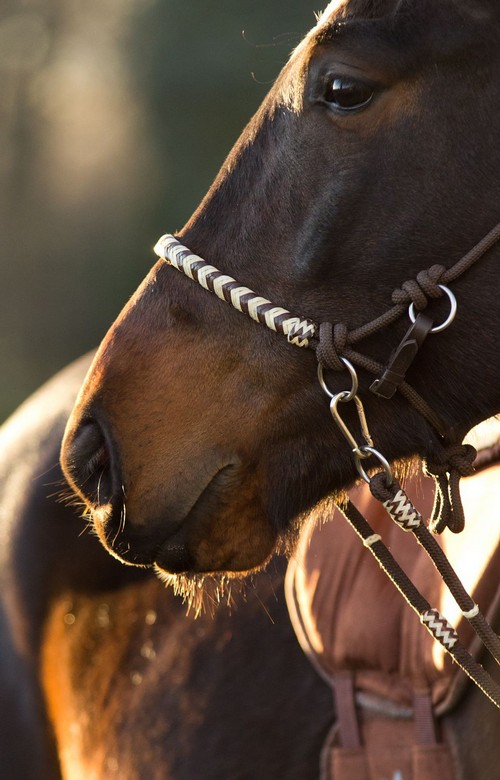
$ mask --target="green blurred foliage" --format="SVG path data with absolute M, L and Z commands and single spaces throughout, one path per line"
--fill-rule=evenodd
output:
M 196 207 L 237 136 L 255 110 L 293 48 L 314 21 L 313 10 L 319 10 L 307 0 L 290 3 L 282 0 L 19 0 L 3 0 L 0 17 L 0 420 L 45 379 L 79 354 L 95 346 L 154 260 L 151 248 L 161 233 L 179 229 Z

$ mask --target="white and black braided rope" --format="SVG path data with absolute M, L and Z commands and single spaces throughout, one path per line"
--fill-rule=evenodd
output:
M 457 632 L 447 619 L 435 609 L 429 609 L 420 614 L 420 622 L 426 627 L 433 637 L 445 647 L 448 651 L 452 651 L 459 640 Z
M 290 343 L 300 347 L 309 347 L 311 338 L 315 336 L 317 327 L 313 321 L 294 316 L 286 309 L 276 306 L 268 300 L 255 294 L 252 290 L 239 284 L 234 278 L 224 274 L 198 256 L 193 254 L 172 235 L 166 234 L 159 239 L 154 248 L 155 253 L 161 258 L 209 291 L 258 322 L 275 331 L 284 334 Z
M 413 531 L 421 525 L 422 521 L 422 516 L 415 508 L 405 492 L 400 488 L 394 496 L 382 503 L 392 518 L 404 531 L 408 532 Z

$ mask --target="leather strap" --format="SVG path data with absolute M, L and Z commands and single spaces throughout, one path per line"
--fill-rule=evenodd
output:
M 399 346 L 392 355 L 381 377 L 375 380 L 370 387 L 370 391 L 376 395 L 385 399 L 391 399 L 403 381 L 421 346 L 432 329 L 433 322 L 427 315 L 420 313 L 405 335 Z
M 361 741 L 354 697 L 354 679 L 352 673 L 348 672 L 340 672 L 334 676 L 335 699 L 337 716 L 339 727 L 339 733 L 342 746 L 348 749 L 358 749 L 361 745 Z

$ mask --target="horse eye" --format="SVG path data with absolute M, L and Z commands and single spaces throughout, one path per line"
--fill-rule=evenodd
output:
M 345 111 L 353 111 L 364 107 L 370 103 L 374 94 L 373 88 L 361 82 L 350 79 L 338 77 L 332 80 L 328 83 L 324 98 L 327 103 L 340 110 Z

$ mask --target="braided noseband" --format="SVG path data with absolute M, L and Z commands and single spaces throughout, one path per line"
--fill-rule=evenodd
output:
M 222 300 L 228 302 L 239 311 L 246 314 L 257 322 L 285 335 L 290 343 L 300 347 L 308 347 L 316 334 L 317 326 L 310 320 L 294 316 L 287 310 L 273 304 L 268 300 L 258 295 L 248 288 L 240 285 L 235 279 L 222 273 L 216 268 L 192 253 L 171 235 L 166 234 L 155 244 L 154 251 L 158 256 Z

